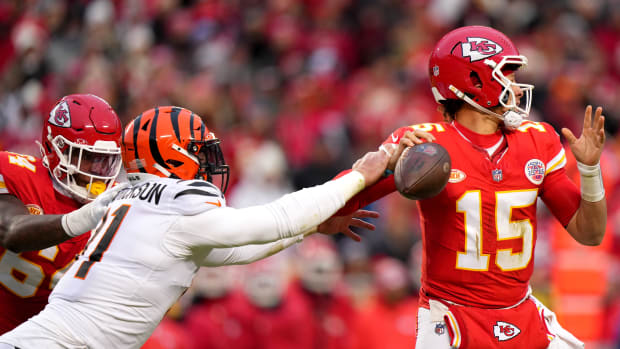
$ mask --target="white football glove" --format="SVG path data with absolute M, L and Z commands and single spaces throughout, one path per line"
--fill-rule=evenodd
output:
M 61 222 L 66 234 L 72 237 L 85 233 L 93 229 L 106 212 L 108 206 L 116 196 L 118 192 L 128 187 L 130 183 L 123 183 L 104 191 L 103 193 L 97 196 L 94 200 L 78 209 L 62 216 Z

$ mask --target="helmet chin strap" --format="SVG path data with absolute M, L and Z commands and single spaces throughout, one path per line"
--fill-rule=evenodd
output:
M 38 140 L 34 142 L 39 146 L 39 148 L 41 155 L 42 163 L 44 166 L 45 167 L 49 169 L 49 161 L 45 152 L 44 147 Z
M 479 111 L 486 114 L 494 116 L 503 121 L 506 128 L 511 130 L 515 130 L 520 126 L 524 119 L 523 115 L 513 110 L 508 110 L 502 115 L 494 112 L 481 106 L 461 91 L 452 85 L 450 85 L 449 88 L 459 98 L 463 100 L 475 108 Z

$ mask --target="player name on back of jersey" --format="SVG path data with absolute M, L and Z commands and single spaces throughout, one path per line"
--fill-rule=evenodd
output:
M 144 182 L 134 187 L 125 189 L 118 193 L 114 200 L 116 200 L 137 198 L 141 200 L 147 201 L 150 203 L 154 200 L 154 204 L 158 205 L 162 194 L 164 190 L 167 186 L 167 184 L 152 182 Z

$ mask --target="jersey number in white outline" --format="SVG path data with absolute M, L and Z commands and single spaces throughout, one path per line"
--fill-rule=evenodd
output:
M 43 286 L 43 281 L 46 275 L 42 266 L 23 257 L 22 253 L 18 254 L 5 249 L 4 253 L 0 255 L 0 283 L 12 293 L 20 297 L 25 298 L 34 296 L 39 288 Z M 47 259 L 53 262 L 59 250 L 57 246 L 52 247 L 39 251 L 38 255 Z M 52 288 L 59 279 L 52 277 L 49 287 Z
M 531 221 L 528 219 L 516 221 L 511 220 L 513 209 L 527 207 L 536 203 L 537 195 L 537 189 L 531 190 L 496 192 L 495 221 L 498 241 L 521 238 L 523 242 L 522 252 L 513 253 L 512 249 L 497 249 L 495 264 L 503 271 L 512 271 L 526 268 L 532 258 L 534 231 Z M 483 254 L 481 191 L 477 190 L 465 192 L 457 201 L 457 212 L 464 213 L 465 245 L 465 252 L 457 252 L 456 269 L 479 271 L 487 271 L 489 267 L 489 254 Z

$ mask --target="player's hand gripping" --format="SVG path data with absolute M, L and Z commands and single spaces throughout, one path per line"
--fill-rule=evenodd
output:
M 127 182 L 106 190 L 95 199 L 89 203 L 76 210 L 64 215 L 61 220 L 64 231 L 70 236 L 75 236 L 80 235 L 95 228 L 100 219 L 104 216 L 108 206 L 114 199 L 119 192 L 129 186 Z
M 355 171 L 360 172 L 364 176 L 365 182 L 365 186 L 367 187 L 375 183 L 383 174 L 390 158 L 386 152 L 382 151 L 377 151 L 373 152 L 368 152 L 361 158 L 355 162 L 352 168 Z
M 356 241 L 361 241 L 361 237 L 351 229 L 352 226 L 371 230 L 375 230 L 376 226 L 361 219 L 362 218 L 379 218 L 379 213 L 375 211 L 364 210 L 360 209 L 346 216 L 340 216 L 334 215 L 319 225 L 317 229 L 318 232 L 323 234 L 330 235 L 341 233 Z
M 387 169 L 394 171 L 398 160 L 403 151 L 408 147 L 412 147 L 415 145 L 420 144 L 426 142 L 434 142 L 435 138 L 432 134 L 425 131 L 417 130 L 412 131 L 406 131 L 401 138 L 398 144 L 391 144 L 391 149 L 387 149 L 387 144 L 382 145 L 380 149 L 389 154 L 390 155 L 390 159 L 388 163 Z
M 576 160 L 583 164 L 592 166 L 599 163 L 605 140 L 604 122 L 605 118 L 602 114 L 603 109 L 598 106 L 592 119 L 592 106 L 588 105 L 585 110 L 583 129 L 580 137 L 578 138 L 567 128 L 562 128 L 562 133 L 568 141 L 572 152 Z

